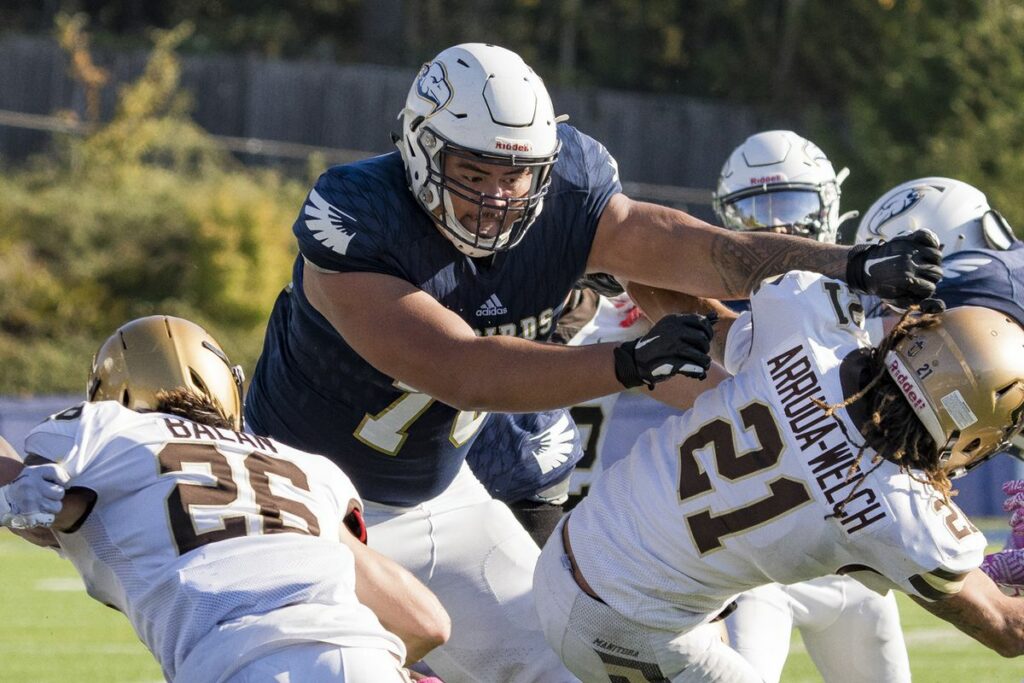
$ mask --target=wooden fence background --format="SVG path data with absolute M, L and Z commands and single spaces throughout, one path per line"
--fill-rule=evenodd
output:
M 295 143 L 366 155 L 392 149 L 388 133 L 397 129 L 396 119 L 414 75 L 413 69 L 305 61 L 292 62 L 237 55 L 183 57 L 183 84 L 194 100 L 193 118 L 211 133 L 223 136 Z M 772 120 L 752 107 L 681 96 L 643 94 L 612 90 L 550 88 L 557 112 L 570 114 L 572 124 L 604 143 L 616 158 L 629 195 L 680 205 L 705 205 L 724 159 L 748 134 L 771 127 L 792 127 L 793 121 Z M 0 111 L 42 115 L 71 109 L 84 118 L 85 90 L 68 76 L 67 58 L 52 39 L 14 35 L 0 38 Z M 110 72 L 111 81 L 102 94 L 103 117 L 112 113 L 118 85 L 140 74 L 146 59 L 144 51 L 95 50 L 94 61 Z M 17 161 L 44 149 L 51 133 L 9 121 L 0 124 L 0 158 Z

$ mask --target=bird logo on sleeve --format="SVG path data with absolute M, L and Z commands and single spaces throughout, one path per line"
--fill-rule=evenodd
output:
M 542 475 L 550 472 L 566 462 L 573 452 L 574 442 L 574 430 L 568 413 L 563 413 L 553 424 L 543 431 L 531 437 L 530 442 L 536 444 L 532 453 L 539 465 Z
M 349 244 L 356 234 L 345 227 L 346 222 L 355 223 L 356 221 L 353 217 L 330 204 L 315 189 L 310 192 L 304 212 L 307 217 L 306 226 L 322 244 L 340 254 L 345 255 Z

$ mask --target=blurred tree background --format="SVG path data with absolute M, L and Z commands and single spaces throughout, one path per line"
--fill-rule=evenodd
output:
M 54 152 L 17 167 L 0 167 L 0 284 L 5 294 L 0 305 L 0 393 L 79 390 L 84 379 L 81 361 L 107 332 L 125 319 L 159 310 L 190 316 L 209 326 L 249 369 L 261 344 L 264 318 L 280 285 L 288 280 L 294 247 L 288 230 L 309 180 L 241 165 L 190 121 L 188 100 L 179 92 L 176 53 L 240 53 L 323 62 L 364 62 L 413 68 L 447 45 L 468 40 L 494 42 L 518 51 L 551 84 L 686 95 L 755 105 L 782 115 L 798 111 L 807 135 L 856 175 L 844 188 L 844 207 L 866 208 L 882 191 L 906 179 L 928 175 L 950 175 L 981 187 L 1013 224 L 1024 224 L 1024 211 L 1015 200 L 1018 182 L 1024 177 L 1024 129 L 1018 122 L 1024 99 L 1024 6 L 1015 0 L 761 0 L 245 0 L 16 0 L 0 5 L 0 30 L 30 33 L 57 33 L 81 82 L 104 87 L 103 71 L 89 66 L 87 44 L 152 49 L 145 75 L 121 93 L 115 118 L 84 137 L 61 137 Z M 143 197 L 127 204 L 118 197 Z
M 306 181 L 286 178 L 273 170 L 245 168 L 190 120 L 188 99 L 178 90 L 180 64 L 173 50 L 192 32 L 188 23 L 171 30 L 153 32 L 154 45 L 143 75 L 120 92 L 114 118 L 85 136 L 61 136 L 48 154 L 35 157 L 25 166 L 0 172 L 0 287 L 0 394 L 83 392 L 88 360 L 102 340 L 126 320 L 158 312 L 187 317 L 207 327 L 245 368 L 252 368 L 260 348 L 265 318 L 279 289 L 288 281 L 295 250 L 289 227 L 306 193 Z M 59 16 L 57 32 L 76 69 L 90 72 L 83 16 Z

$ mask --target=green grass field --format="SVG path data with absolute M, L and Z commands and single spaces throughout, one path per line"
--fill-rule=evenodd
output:
M 4 579 L 0 584 L 0 603 L 4 608 L 4 627 L 0 645 L 0 683 L 151 683 L 163 680 L 158 666 L 133 633 L 125 617 L 87 597 L 72 566 L 50 552 L 32 546 L 0 530 L 0 565 Z M 1019 683 L 1024 680 L 1024 660 L 1005 660 L 900 596 L 900 605 L 915 683 Z M 797 683 L 821 681 L 796 633 L 782 681 Z

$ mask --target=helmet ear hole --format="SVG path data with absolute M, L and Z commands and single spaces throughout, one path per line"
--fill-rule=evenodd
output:
M 978 438 L 973 439 L 963 450 L 964 453 L 969 454 L 978 449 L 981 445 L 981 440 Z
M 1000 399 L 1012 390 L 1018 386 L 1019 382 L 1015 381 L 995 391 L 997 399 Z
M 122 393 L 121 400 L 121 404 L 126 407 L 131 407 L 131 399 L 129 391 L 126 387 Z
M 205 394 L 211 394 L 208 388 L 204 382 L 201 377 L 194 369 L 190 367 L 189 370 L 190 378 L 193 384 L 198 387 L 201 392 Z

